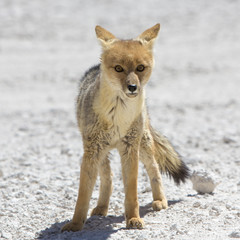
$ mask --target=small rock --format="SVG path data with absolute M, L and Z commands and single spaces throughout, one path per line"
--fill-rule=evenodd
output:
M 235 163 L 236 165 L 240 166 L 240 160 L 236 160 Z
M 21 192 L 21 191 L 15 194 L 16 199 L 17 198 L 23 198 L 25 196 L 24 192 Z
M 201 203 L 200 205 L 200 202 L 195 202 L 193 205 L 193 207 L 197 208 L 200 207 Z
M 234 216 L 228 214 L 228 215 L 225 216 L 226 219 L 234 219 Z
M 37 195 L 42 195 L 44 193 L 40 190 L 38 190 L 34 193 Z
M 214 207 L 213 206 L 211 210 L 210 208 L 209 215 L 212 216 L 219 216 L 220 214 L 220 210 L 218 208 Z
M 177 225 L 178 224 L 173 224 L 170 228 L 171 231 L 176 230 L 177 231 L 178 230 Z
M 218 211 L 220 211 L 219 208 L 218 208 L 214 206 L 213 205 L 212 210 L 220 212 Z
M 192 173 L 191 180 L 193 184 L 193 189 L 197 191 L 199 193 L 203 193 L 201 194 L 208 193 L 212 193 L 217 185 L 221 182 L 219 181 L 217 181 L 213 175 L 208 173 L 204 170 L 198 170 L 200 171 L 195 171 Z
M 23 126 L 18 129 L 18 130 L 23 132 L 27 132 L 29 129 L 27 126 Z
M 46 185 L 42 184 L 38 187 L 41 189 L 48 189 L 48 187 Z
M 237 185 L 237 191 L 240 191 L 240 182 L 238 182 Z
M 177 224 L 173 224 L 170 228 L 171 231 L 176 231 L 177 234 L 183 234 L 183 230 L 182 232 L 178 227 Z
M 223 136 L 223 142 L 226 144 L 234 143 L 235 141 L 235 140 L 229 137 L 225 136 L 224 138 Z
M 151 187 L 148 186 L 142 190 L 142 194 L 143 193 L 151 192 L 152 191 Z
M 8 232 L 2 231 L 1 236 L 3 238 L 8 239 L 12 239 L 12 234 Z
M 208 205 L 206 204 L 202 204 L 201 206 L 200 204 L 200 209 L 207 209 L 208 207 Z
M 38 201 L 43 200 L 44 200 L 44 197 L 41 195 L 37 195 L 36 198 Z
M 232 206 L 230 204 L 226 204 L 226 208 L 229 210 L 231 210 Z
M 232 232 L 229 236 L 229 237 L 234 238 L 240 238 L 240 231 L 236 231 Z
M 67 148 L 62 148 L 61 150 L 61 154 L 64 155 L 66 155 L 70 157 L 73 155 L 73 151 L 71 149 Z

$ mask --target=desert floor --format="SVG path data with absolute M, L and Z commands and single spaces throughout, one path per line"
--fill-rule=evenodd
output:
M 7 239 L 139 239 L 196 239 L 223 239 L 240 238 L 240 46 L 240 2 L 236 0 L 170 1 L 151 1 L 105 0 L 99 1 L 1 0 L 0 5 L 0 172 L 0 239 Z M 117 152 L 113 151 L 111 160 L 114 177 L 113 181 L 114 187 L 107 217 L 90 217 L 83 230 L 75 233 L 60 233 L 61 226 L 72 218 L 78 191 L 80 159 L 83 153 L 81 137 L 77 127 L 75 115 L 75 103 L 79 78 L 91 66 L 98 63 L 101 50 L 95 36 L 94 25 L 102 25 L 120 38 L 133 38 L 158 22 L 161 22 L 161 30 L 155 45 L 155 67 L 150 81 L 147 87 L 147 101 L 152 124 L 171 141 L 192 171 L 202 169 L 213 175 L 220 183 L 212 194 L 201 195 L 192 189 L 192 181 L 178 187 L 168 177 L 163 177 L 166 195 L 169 201 L 169 208 L 158 213 L 151 210 L 152 194 L 146 171 L 140 163 L 138 189 L 141 215 L 146 223 L 144 230 L 129 230 L 125 229 L 124 210 L 124 197 L 120 161 Z M 96 205 L 99 186 L 98 179 L 90 204 L 90 210 Z

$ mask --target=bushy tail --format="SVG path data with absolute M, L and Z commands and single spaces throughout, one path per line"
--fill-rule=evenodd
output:
M 186 182 L 185 181 L 190 175 L 190 171 L 186 164 L 181 160 L 179 156 L 170 143 L 166 138 L 158 133 L 151 127 L 150 129 L 154 142 L 154 156 L 156 160 L 159 165 L 160 170 L 162 173 L 166 173 L 169 177 L 172 177 L 177 185 L 178 185 L 182 182 Z

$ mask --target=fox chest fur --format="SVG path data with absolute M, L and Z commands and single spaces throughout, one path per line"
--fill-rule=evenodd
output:
M 134 123 L 137 119 L 144 119 L 145 109 L 145 95 L 144 91 L 135 98 L 128 98 L 125 94 L 111 86 L 104 79 L 100 79 L 100 70 L 98 66 L 88 71 L 82 80 L 80 87 L 80 92 L 78 97 L 77 106 L 78 123 L 81 133 L 91 142 L 100 143 L 111 148 L 114 148 L 120 139 L 126 136 L 127 132 L 133 127 Z
M 144 92 L 140 95 L 135 98 L 130 99 L 125 96 L 119 91 L 111 89 L 104 88 L 104 86 L 101 86 L 93 104 L 93 108 L 94 112 L 98 115 L 99 121 L 103 123 L 105 127 L 105 131 L 110 133 L 111 137 L 112 143 L 113 144 L 125 136 L 132 125 L 137 118 L 142 117 L 144 106 Z

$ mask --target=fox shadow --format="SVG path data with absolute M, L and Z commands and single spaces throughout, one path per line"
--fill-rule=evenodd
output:
M 69 221 L 58 222 L 53 224 L 48 228 L 41 231 L 35 239 L 42 240 L 49 240 L 72 239 L 84 239 L 99 240 L 103 240 L 108 239 L 110 235 L 115 233 L 121 230 L 128 229 L 124 227 L 116 228 L 117 224 L 123 223 L 125 220 L 124 216 L 117 216 L 109 215 L 105 217 L 99 216 L 93 216 L 89 218 L 86 222 L 83 230 L 78 232 L 65 232 L 61 233 L 61 229 L 65 224 L 69 222 Z M 151 202 L 146 205 L 140 207 L 140 216 L 143 218 L 147 213 L 153 212 Z M 169 206 L 179 203 L 181 200 L 175 201 L 167 201 Z
M 124 217 L 122 216 L 109 216 L 105 217 L 99 216 L 94 216 L 89 218 L 86 222 L 84 227 L 83 230 L 76 232 L 61 232 L 61 228 L 67 223 L 70 221 L 65 221 L 57 223 L 52 224 L 49 228 L 45 228 L 47 229 L 41 231 L 36 239 L 43 240 L 50 240 L 71 239 L 82 239 L 101 240 L 108 239 L 110 235 L 118 231 L 120 229 L 114 229 L 113 225 L 120 223 L 124 221 Z

